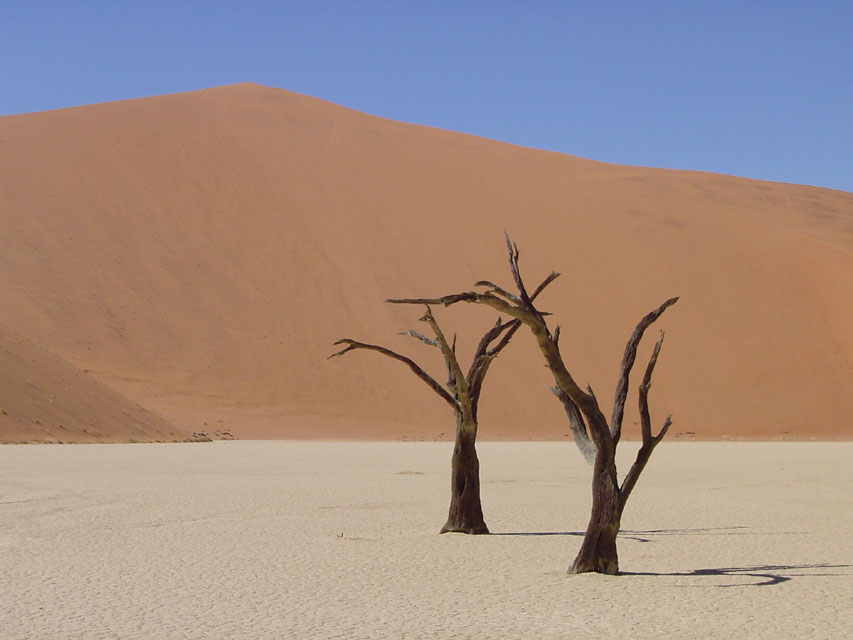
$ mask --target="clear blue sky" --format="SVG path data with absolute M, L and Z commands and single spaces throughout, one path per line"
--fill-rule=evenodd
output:
M 0 5 L 0 114 L 19 113 L 251 81 L 308 94 L 373 114 L 616 163 L 704 170 L 853 191 L 853 0 L 701 1 L 548 2 L 340 1 L 267 2 L 90 0 L 1 0 Z

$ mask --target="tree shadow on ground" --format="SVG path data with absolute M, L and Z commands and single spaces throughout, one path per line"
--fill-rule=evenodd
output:
M 640 530 L 621 530 L 618 538 L 642 542 L 650 542 L 653 537 L 668 535 L 746 535 L 748 527 L 744 526 L 735 526 L 731 527 L 680 529 Z M 576 536 L 583 537 L 586 532 L 564 532 L 499 532 L 490 534 L 497 536 Z
M 703 584 L 673 585 L 681 587 L 708 587 L 721 588 L 755 586 L 771 586 L 787 582 L 796 577 L 826 577 L 852 575 L 848 572 L 829 572 L 816 570 L 844 569 L 853 567 L 849 564 L 825 564 L 775 565 L 763 565 L 698 569 L 680 572 L 639 572 L 623 571 L 618 575 L 629 576 L 686 577 L 690 578 L 715 577 L 741 577 L 755 579 L 748 582 L 715 585 Z M 733 526 L 706 528 L 643 530 L 621 530 L 618 538 L 642 542 L 650 542 L 657 536 L 689 535 L 721 536 L 738 535 L 801 535 L 808 532 L 779 532 L 773 533 L 749 531 L 747 526 Z M 585 532 L 499 532 L 490 534 L 496 536 L 566 536 L 583 537 Z M 811 570 L 807 573 L 797 573 L 787 575 L 783 572 Z
M 811 570 L 849 568 L 853 565 L 845 564 L 802 564 L 800 565 L 758 565 L 754 566 L 699 569 L 686 572 L 619 572 L 623 576 L 656 576 L 689 577 L 739 577 L 743 576 L 758 579 L 754 582 L 713 585 L 676 585 L 680 586 L 712 586 L 718 588 L 740 587 L 747 586 L 768 586 L 777 585 L 791 580 L 796 577 L 824 577 L 850 575 L 849 573 L 820 572 L 798 573 L 791 575 L 785 575 L 779 572 L 807 569 Z
M 493 532 L 489 535 L 496 536 L 583 536 L 585 532 Z

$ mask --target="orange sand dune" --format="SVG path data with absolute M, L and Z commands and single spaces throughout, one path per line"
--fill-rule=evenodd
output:
M 116 440 L 143 442 L 184 440 L 189 436 L 148 411 L 52 354 L 41 349 L 0 326 L 0 442 L 108 442 Z
M 668 333 L 651 397 L 654 421 L 673 411 L 679 437 L 851 437 L 853 368 L 853 194 L 702 173 L 616 166 L 378 118 L 282 90 L 243 84 L 195 92 L 0 118 L 0 322 L 189 432 L 216 424 L 240 437 L 436 438 L 453 428 L 445 404 L 400 365 L 367 351 L 328 361 L 334 339 L 348 336 L 407 350 L 440 377 L 444 367 L 434 350 L 395 333 L 416 325 L 421 309 L 386 306 L 385 297 L 440 294 L 468 288 L 481 277 L 509 284 L 501 231 L 508 230 L 521 247 L 522 268 L 532 283 L 554 268 L 563 274 L 540 300 L 562 326 L 564 355 L 577 379 L 591 383 L 603 403 L 610 398 L 625 341 L 639 317 L 673 294 L 682 298 L 658 323 Z M 489 373 L 481 404 L 482 438 L 562 438 L 568 430 L 560 407 L 545 388 L 549 378 L 530 337 L 521 333 Z M 485 310 L 463 307 L 440 310 L 439 320 L 458 331 L 463 358 L 495 316 Z M 16 392 L 0 387 L 0 406 Z

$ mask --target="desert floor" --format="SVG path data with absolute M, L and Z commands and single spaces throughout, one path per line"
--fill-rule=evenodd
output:
M 448 502 L 450 443 L 238 442 L 192 444 L 0 446 L 0 636 L 4 638 L 406 638 L 435 637 L 510 638 L 853 638 L 853 443 L 663 443 L 655 454 L 628 505 L 620 543 L 621 577 L 566 575 L 588 517 L 590 470 L 568 443 L 483 443 L 480 447 L 483 505 L 493 536 L 438 535 Z M 632 443 L 625 443 L 624 472 Z

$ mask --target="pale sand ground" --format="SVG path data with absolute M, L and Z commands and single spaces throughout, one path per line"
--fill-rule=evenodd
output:
M 0 448 L 0 628 L 1 638 L 363 638 L 386 637 L 567 638 L 837 638 L 853 636 L 853 475 L 850 471 L 852 443 L 663 443 L 629 503 L 620 544 L 621 566 L 633 575 L 568 577 L 564 572 L 578 547 L 587 516 L 589 470 L 567 443 L 484 443 L 481 447 L 484 508 L 493 536 L 436 535 L 448 507 L 449 443 L 226 442 L 203 444 L 8 446 Z

